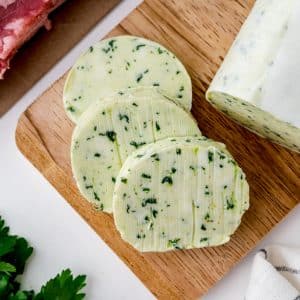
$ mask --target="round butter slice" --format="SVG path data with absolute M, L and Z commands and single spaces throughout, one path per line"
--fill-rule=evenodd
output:
M 249 206 L 249 187 L 244 173 L 234 160 L 223 144 L 208 140 L 204 137 L 195 138 L 191 137 L 182 137 L 178 138 L 170 138 L 150 144 L 135 152 L 127 159 L 123 165 L 116 182 L 113 200 L 113 211 L 116 226 L 120 233 L 122 238 L 139 251 L 166 251 L 174 249 L 186 249 L 220 245 L 229 241 L 230 237 L 239 226 L 242 216 Z
M 86 199 L 96 205 L 96 207 L 107 212 L 112 212 L 112 199 L 115 182 L 122 165 L 130 154 L 144 145 L 172 136 L 201 135 L 196 123 L 191 114 L 172 101 L 157 92 L 153 90 L 149 98 L 149 89 L 145 90 L 145 97 L 141 89 L 135 89 L 131 94 L 127 92 L 121 95 L 116 94 L 101 101 L 95 102 L 82 116 L 74 131 L 72 138 L 71 153 L 71 161 L 73 173 L 79 189 Z
M 63 98 L 65 109 L 70 119 L 77 123 L 79 118 L 91 103 L 119 91 L 129 88 L 141 86 L 151 86 L 155 87 L 171 98 L 175 99 L 179 103 L 185 108 L 190 110 L 192 101 L 192 87 L 191 80 L 184 66 L 175 55 L 161 45 L 149 40 L 132 36 L 119 36 L 100 41 L 92 47 L 80 57 L 70 71 L 65 84 Z

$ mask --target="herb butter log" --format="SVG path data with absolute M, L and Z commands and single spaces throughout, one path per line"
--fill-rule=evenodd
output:
M 225 148 L 223 144 L 208 140 L 204 137 L 182 137 L 180 138 L 168 138 L 146 146 L 132 154 L 125 162 L 118 176 L 114 191 L 113 208 L 115 223 L 123 239 L 140 251 L 166 251 L 174 249 L 186 249 L 220 245 L 226 243 L 239 225 L 242 217 L 249 205 L 249 189 L 245 175 Z
M 111 94 L 115 92 L 129 88 L 141 86 L 154 86 L 189 110 L 191 109 L 192 97 L 192 90 L 191 79 L 182 63 L 178 60 L 174 54 L 162 46 L 156 43 L 142 38 L 131 36 L 121 36 L 101 41 L 93 46 L 79 58 L 69 73 L 65 84 L 63 96 L 65 109 L 69 118 L 76 123 L 81 115 L 91 103 Z
M 160 94 L 154 89 L 133 89 L 131 93 L 127 92 L 108 97 L 101 101 L 94 103 L 81 117 L 73 133 L 71 149 L 71 160 L 73 173 L 80 190 L 87 200 L 91 202 L 98 208 L 106 212 L 112 212 L 112 198 L 114 186 L 117 177 L 123 163 L 131 153 L 146 144 L 171 136 L 201 135 L 196 123 L 191 114 L 187 112 L 174 102 Z
M 262 136 L 300 153 L 300 41 L 299 37 L 300 19 L 300 1 L 296 0 L 257 0 L 248 18 L 242 28 L 210 86 L 206 96 L 208 100 L 218 109 L 236 121 Z

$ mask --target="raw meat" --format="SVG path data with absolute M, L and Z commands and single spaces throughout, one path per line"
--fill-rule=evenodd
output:
M 9 68 L 9 64 L 11 59 L 21 45 L 33 35 L 40 27 L 44 26 L 48 29 L 50 29 L 51 25 L 47 17 L 50 12 L 64 2 L 64 0 L 0 0 L 0 79 L 2 79 L 5 72 Z

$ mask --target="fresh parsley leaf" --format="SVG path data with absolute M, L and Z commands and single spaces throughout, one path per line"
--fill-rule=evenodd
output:
M 40 292 L 34 297 L 34 300 L 54 300 L 52 299 L 61 300 L 80 300 L 84 298 L 85 294 L 80 292 L 85 285 L 86 276 L 82 275 L 73 278 L 73 276 L 70 269 L 64 270 L 54 278 L 50 280 L 42 287 Z
M 4 220 L 0 216 L 0 299 L 11 300 L 82 300 L 86 295 L 80 292 L 85 285 L 86 276 L 81 275 L 73 278 L 72 272 L 68 269 L 63 271 L 54 278 L 50 280 L 42 287 L 40 292 L 36 295 L 35 295 L 34 291 L 21 291 L 19 281 L 17 280 L 17 276 L 22 274 L 24 270 L 26 262 L 32 253 L 33 249 L 24 238 L 14 235 L 9 235 L 9 227 L 5 226 Z
M 5 273 L 6 275 L 10 275 L 10 273 L 15 273 L 16 271 L 15 265 L 14 267 L 12 264 L 0 261 L 0 273 Z

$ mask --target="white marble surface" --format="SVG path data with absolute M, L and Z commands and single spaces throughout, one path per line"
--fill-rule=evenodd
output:
M 87 299 L 154 299 L 151 294 L 136 277 L 107 246 L 25 158 L 18 151 L 15 144 L 14 134 L 17 120 L 22 111 L 46 88 L 69 68 L 79 54 L 92 43 L 98 40 L 112 28 L 141 1 L 137 0 L 124 0 L 121 5 L 110 14 L 84 39 L 43 78 L 0 120 L 0 213 L 5 219 L 13 232 L 28 238 L 35 250 L 26 270 L 23 282 L 24 288 L 38 288 L 41 284 L 64 268 L 70 267 L 76 274 L 83 273 L 88 275 L 88 284 L 85 290 L 87 294 Z M 205 299 L 210 300 L 220 299 L 227 300 L 243 299 L 244 292 L 247 285 L 254 250 L 249 255 L 209 292 Z M 276 243 L 294 246 L 300 246 L 300 205 L 290 215 L 267 236 L 257 248 L 262 248 L 265 244 Z

